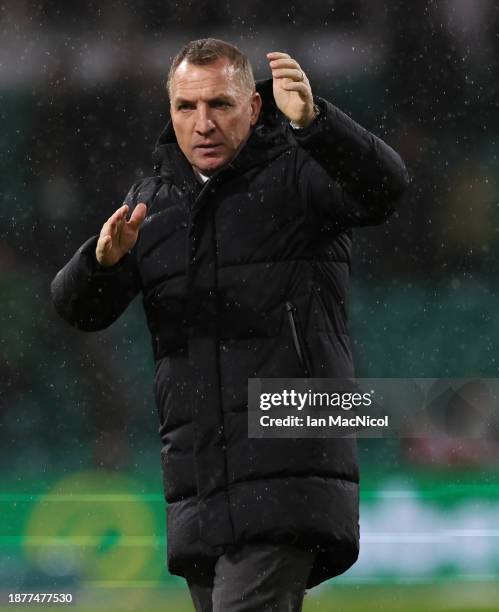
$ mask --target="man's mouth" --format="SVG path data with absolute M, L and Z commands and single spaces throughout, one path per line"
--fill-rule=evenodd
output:
M 221 146 L 219 143 L 202 143 L 204 144 L 199 144 L 194 148 L 208 149 L 215 148 Z
M 219 155 L 222 145 L 218 143 L 204 143 L 195 146 L 194 148 L 202 154 L 205 155 Z

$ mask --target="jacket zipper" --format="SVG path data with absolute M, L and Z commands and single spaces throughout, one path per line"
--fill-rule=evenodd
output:
M 303 343 L 301 340 L 301 334 L 297 319 L 295 315 L 297 310 L 295 305 L 291 302 L 287 300 L 286 307 L 293 340 L 294 346 L 299 360 L 302 366 L 306 378 L 310 376 L 310 370 L 307 364 L 307 361 Z

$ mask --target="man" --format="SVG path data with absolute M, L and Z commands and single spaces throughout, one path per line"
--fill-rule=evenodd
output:
M 304 589 L 345 571 L 358 557 L 358 472 L 355 442 L 350 439 L 249 439 L 247 432 L 247 380 L 251 377 L 342 377 L 354 375 L 346 321 L 346 299 L 352 227 L 383 222 L 391 213 L 409 182 L 404 164 L 393 150 L 321 97 L 313 96 L 309 81 L 297 62 L 285 53 L 267 53 L 272 79 L 255 85 L 249 61 L 234 46 L 211 38 L 188 43 L 173 60 L 168 80 L 171 120 L 157 142 L 155 153 L 157 175 L 134 183 L 123 205 L 105 222 L 99 235 L 87 240 L 51 283 L 54 304 L 61 316 L 78 328 L 89 331 L 100 330 L 114 321 L 141 290 L 156 362 L 154 391 L 159 415 L 165 494 L 168 505 L 168 563 L 171 573 L 186 576 L 197 611 L 301 610 Z

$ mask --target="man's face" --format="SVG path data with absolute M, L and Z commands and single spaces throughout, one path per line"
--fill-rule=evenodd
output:
M 171 81 L 171 115 L 174 131 L 180 148 L 190 163 L 203 174 L 208 176 L 232 160 L 249 135 L 251 127 L 256 123 L 261 106 L 261 99 L 258 93 L 252 93 L 240 83 L 238 76 L 227 59 L 222 58 L 209 64 L 199 66 L 183 61 L 176 70 Z

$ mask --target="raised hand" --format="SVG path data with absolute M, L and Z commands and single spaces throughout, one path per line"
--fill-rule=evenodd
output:
M 100 265 L 107 267 L 114 265 L 133 247 L 137 239 L 140 226 L 145 219 L 147 208 L 144 203 L 139 203 L 134 209 L 129 220 L 125 220 L 128 212 L 128 205 L 125 204 L 115 211 L 104 224 L 101 230 L 96 249 L 96 258 Z
M 276 104 L 283 114 L 291 121 L 301 127 L 305 127 L 309 125 L 315 117 L 313 97 L 309 80 L 296 61 L 287 54 L 280 52 L 271 52 L 266 54 L 272 72 L 273 82 L 273 92 Z

